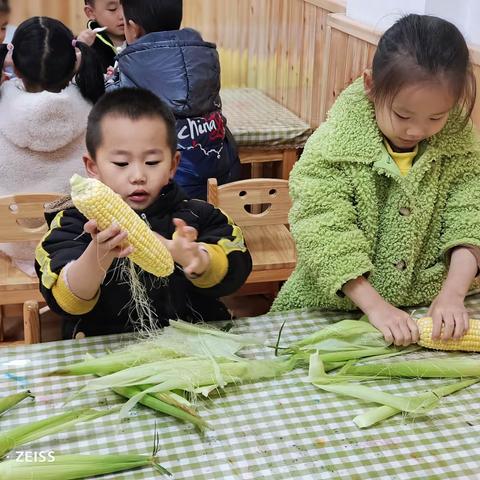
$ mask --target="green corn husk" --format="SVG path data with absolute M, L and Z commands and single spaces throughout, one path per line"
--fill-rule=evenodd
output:
M 290 347 L 282 349 L 282 355 L 293 354 L 300 362 L 303 358 L 303 363 L 309 363 L 311 353 L 317 353 L 322 361 L 327 362 L 325 367 L 329 370 L 334 368 L 332 364 L 338 364 L 352 360 L 366 358 L 383 358 L 395 355 L 402 355 L 420 349 L 418 346 L 400 347 L 390 346 L 385 340 L 381 332 L 363 318 L 359 320 L 343 320 L 330 325 L 299 341 L 294 343 Z
M 205 430 L 205 428 L 210 428 L 205 420 L 202 419 L 195 411 L 184 404 L 177 401 L 168 393 L 159 393 L 155 394 L 145 394 L 139 401 L 141 404 L 159 412 L 169 415 L 186 422 L 194 424 L 201 432 Z M 129 399 L 139 394 L 143 391 L 142 388 L 136 387 L 118 387 L 111 389 L 116 393 L 121 396 Z
M 246 360 L 235 362 L 212 359 L 203 360 L 195 359 L 195 362 L 187 365 L 177 365 L 178 368 L 172 368 L 150 377 L 144 382 L 153 386 L 132 397 L 124 406 L 121 411 L 121 415 L 125 415 L 145 394 L 155 392 L 166 392 L 177 389 L 207 395 L 213 390 L 224 387 L 228 384 L 278 377 L 290 371 L 296 367 L 297 363 L 296 359 L 292 358 L 287 361 L 277 359 L 271 360 Z
M 22 425 L 0 433 L 0 458 L 2 458 L 11 450 L 21 445 L 27 444 L 42 437 L 65 430 L 79 422 L 92 420 L 110 413 L 113 411 L 100 411 L 92 409 L 78 409 L 71 412 L 64 413 L 56 416 L 47 418 L 39 421 Z
M 134 349 L 132 348 L 123 350 L 100 357 L 90 357 L 83 361 L 49 373 L 49 376 L 60 375 L 82 375 L 91 374 L 104 376 L 128 368 L 158 361 L 164 359 L 172 359 L 184 356 L 169 348 L 157 347 L 153 345 L 142 345 L 141 348 Z
M 86 360 L 52 372 L 50 375 L 74 375 L 93 374 L 104 375 L 116 372 L 127 368 L 174 358 L 200 356 L 229 358 L 233 360 L 240 358 L 235 355 L 244 346 L 263 344 L 263 340 L 243 335 L 228 333 L 203 325 L 194 325 L 186 322 L 170 320 L 170 326 L 146 340 L 136 343 L 118 351 L 99 358 L 90 358 Z
M 453 358 L 447 358 L 429 359 L 406 361 L 391 363 L 377 364 L 369 363 L 365 365 L 351 365 L 346 367 L 343 373 L 351 375 L 379 376 L 384 377 L 433 378 L 449 378 L 480 377 L 480 360 L 468 357 L 455 357 Z
M 7 411 L 19 403 L 23 400 L 29 397 L 31 398 L 35 398 L 28 389 L 27 391 L 22 392 L 5 397 L 0 399 L 0 416 Z
M 229 383 L 240 383 L 244 381 L 251 381 L 263 378 L 273 378 L 293 369 L 297 363 L 297 359 L 283 360 L 250 360 L 232 361 L 225 359 L 220 359 L 193 357 L 195 358 L 182 358 L 153 363 L 131 368 L 92 380 L 81 391 L 90 391 L 116 387 L 135 386 L 147 384 L 152 385 L 162 384 L 163 388 L 156 391 L 182 390 L 192 392 L 197 388 L 202 386 L 215 385 L 222 387 Z
M 389 406 L 383 405 L 384 406 L 371 408 L 362 414 L 355 417 L 352 421 L 360 428 L 366 428 L 391 417 L 401 412 L 402 410 Z M 449 395 L 478 382 L 480 379 L 477 378 L 438 387 L 432 390 L 432 393 L 439 398 Z
M 19 480 L 23 479 L 42 480 L 70 480 L 90 478 L 94 476 L 110 474 L 127 470 L 151 466 L 159 473 L 171 475 L 168 471 L 161 466 L 156 458 L 144 455 L 124 454 L 116 455 L 54 455 L 54 461 L 37 462 L 17 461 L 16 459 L 5 461 L 0 463 L 0 478 L 3 480 Z
M 359 320 L 343 320 L 336 323 L 329 325 L 301 340 L 292 344 L 284 353 L 292 353 L 300 351 L 319 352 L 320 354 L 330 352 L 352 351 L 356 350 L 381 349 L 389 346 L 380 331 L 367 321 Z

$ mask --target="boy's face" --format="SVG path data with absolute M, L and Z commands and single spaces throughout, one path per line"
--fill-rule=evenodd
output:
M 156 200 L 162 189 L 173 178 L 179 162 L 180 156 L 179 151 L 172 154 L 167 141 L 167 131 L 165 122 L 159 117 L 146 117 L 135 120 L 119 116 L 107 115 L 101 122 L 102 141 L 97 150 L 95 161 L 88 155 L 84 157 L 85 166 L 90 176 L 100 180 L 123 198 L 129 206 L 135 210 L 144 210 Z
M 9 14 L 0 12 L 0 43 L 4 43 L 5 39 L 7 26 L 9 22 Z
M 90 20 L 94 20 L 102 26 L 107 27 L 107 32 L 115 36 L 124 36 L 124 29 L 123 10 L 119 0 L 95 0 L 92 5 L 85 5 L 84 10 L 86 15 Z

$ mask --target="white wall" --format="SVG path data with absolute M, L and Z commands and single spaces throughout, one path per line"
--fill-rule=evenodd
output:
M 372 26 L 378 30 L 383 31 L 391 26 L 398 18 L 407 13 L 416 13 L 421 14 L 425 13 L 425 0 L 347 0 L 346 14 L 349 17 Z
M 346 14 L 351 18 L 370 25 L 376 29 L 382 31 L 389 27 L 401 16 L 408 13 L 431 14 L 449 20 L 457 26 L 470 44 L 480 44 L 480 0 L 474 0 L 354 0 L 347 0 Z

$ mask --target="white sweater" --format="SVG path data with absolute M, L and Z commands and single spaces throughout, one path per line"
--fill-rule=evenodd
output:
M 19 193 L 69 193 L 69 178 L 75 173 L 85 174 L 82 158 L 85 151 L 85 134 L 88 114 L 93 106 L 83 98 L 78 88 L 74 85 L 70 85 L 58 94 L 45 91 L 37 93 L 29 93 L 24 90 L 21 81 L 17 79 L 2 83 L 0 90 L 0 196 Z M 32 246 L 21 248 L 1 244 L 1 250 L 11 256 L 15 260 L 27 260 L 28 269 L 16 262 L 22 269 L 32 274 Z
M 69 193 L 69 178 L 75 173 L 84 173 L 82 157 L 85 151 L 85 134 L 88 115 L 92 106 L 81 94 L 76 85 L 70 85 L 58 94 L 45 91 L 37 93 L 27 93 L 21 86 L 19 79 L 2 83 L 0 90 L 0 195 L 25 192 L 34 193 L 58 192 Z

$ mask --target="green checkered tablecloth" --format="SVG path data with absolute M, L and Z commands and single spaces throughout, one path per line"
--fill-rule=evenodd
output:
M 302 148 L 312 132 L 310 126 L 290 111 L 270 98 L 259 90 L 251 88 L 240 88 L 238 89 L 225 89 L 221 91 L 222 110 L 227 120 L 227 124 L 239 146 L 265 149 L 282 148 Z
M 480 479 L 480 385 L 475 385 L 442 400 L 442 404 L 429 416 L 410 420 L 398 415 L 370 429 L 360 430 L 352 423 L 353 417 L 373 405 L 318 390 L 306 381 L 306 371 L 298 370 L 276 380 L 227 387 L 221 395 L 199 403 L 200 412 L 214 428 L 202 437 L 191 426 L 140 407 L 126 420 L 119 422 L 115 416 L 104 417 L 18 449 L 30 452 L 52 451 L 58 453 L 151 453 L 156 421 L 161 443 L 159 455 L 162 464 L 173 473 L 173 479 L 215 480 L 300 479 Z M 83 358 L 85 353 L 100 354 L 107 348 L 114 349 L 126 343 L 130 337 L 122 335 L 0 349 L 0 396 L 27 387 L 37 396 L 35 402 L 25 401 L 0 418 L 1 431 L 64 411 L 64 400 L 86 383 L 87 377 L 46 377 L 48 372 Z M 237 320 L 234 331 L 244 333 L 263 334 L 274 344 L 281 323 L 286 320 L 281 344 L 296 340 L 331 322 L 345 318 L 345 314 L 308 311 L 301 311 Z M 433 385 L 449 383 L 445 380 L 393 381 L 382 388 L 392 393 L 413 394 Z M 113 393 L 101 392 L 73 400 L 69 406 L 113 406 L 122 401 Z M 150 467 L 107 477 L 118 479 L 143 479 L 158 478 Z M 480 316 L 480 295 L 467 300 L 472 316 Z M 247 355 L 271 356 L 269 349 L 248 349 Z M 428 357 L 453 354 L 423 351 L 411 355 Z M 415 317 L 424 314 L 424 309 L 415 311 Z

